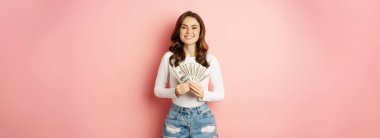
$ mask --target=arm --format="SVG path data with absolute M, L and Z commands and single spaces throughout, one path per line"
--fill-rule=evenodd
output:
M 213 57 L 210 63 L 210 81 L 212 84 L 212 90 L 214 91 L 209 91 L 207 88 L 204 92 L 204 94 L 203 98 L 198 99 L 201 101 L 222 101 L 224 98 L 224 88 L 222 75 L 218 60 L 214 57 Z
M 168 52 L 166 53 L 165 53 L 161 60 L 158 71 L 156 79 L 155 84 L 154 90 L 155 96 L 162 98 L 177 98 L 176 94 L 175 93 L 175 88 L 166 88 L 169 76 L 169 65 L 170 67 L 169 61 L 169 57 L 172 55 Z

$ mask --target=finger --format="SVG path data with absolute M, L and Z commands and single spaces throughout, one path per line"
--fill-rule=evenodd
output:
M 183 86 L 189 86 L 189 83 L 183 83 Z
M 196 86 L 196 84 L 197 83 L 193 82 L 188 83 L 192 86 Z
M 190 88 L 195 90 L 198 91 L 200 91 L 200 88 L 196 86 L 191 86 L 190 84 Z M 198 92 L 198 93 L 199 93 L 200 92 Z
M 182 91 L 180 94 L 182 95 L 186 93 L 186 91 Z
M 188 88 L 191 90 L 194 90 L 196 88 L 192 88 L 194 87 L 190 85 L 189 86 Z
M 183 89 L 187 91 L 190 90 L 190 87 L 183 87 Z
M 200 84 L 196 82 L 192 82 L 192 85 L 197 86 L 198 86 L 199 88 Z
M 187 93 L 190 89 L 191 88 L 183 88 L 181 94 L 183 94 Z
M 184 89 L 185 88 L 189 88 L 189 85 L 181 85 L 183 86 L 179 86 Z
M 180 90 L 182 94 L 186 89 L 185 87 L 181 87 Z
M 192 83 L 189 85 L 196 87 L 197 89 L 201 89 L 202 87 L 200 84 L 196 83 Z
M 192 89 L 192 93 L 197 97 L 202 97 L 202 95 L 203 95 L 201 90 L 192 88 L 193 87 L 189 87 Z
M 196 97 L 200 97 L 202 96 L 198 93 L 193 93 Z
M 189 84 L 187 83 L 185 84 L 183 84 L 182 87 L 189 87 Z
M 197 96 L 200 96 L 201 95 L 200 91 L 196 90 L 191 90 L 191 92 Z
M 185 88 L 184 91 L 185 93 L 191 90 L 190 89 L 189 87 Z
M 200 95 L 197 91 L 193 90 L 191 90 L 191 93 L 198 97 Z
M 194 93 L 199 93 L 197 90 L 190 88 L 191 92 Z

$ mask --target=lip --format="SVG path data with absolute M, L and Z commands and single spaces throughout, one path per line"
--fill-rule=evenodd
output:
M 189 40 L 194 38 L 194 36 L 190 35 L 185 35 L 184 38 Z

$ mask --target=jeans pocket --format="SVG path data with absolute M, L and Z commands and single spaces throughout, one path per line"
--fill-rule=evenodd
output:
M 199 115 L 201 118 L 213 118 L 214 116 L 210 109 L 204 109 L 206 110 L 202 110 Z
M 177 119 L 178 114 L 179 113 L 174 110 L 170 109 L 168 113 L 166 118 L 169 119 L 173 120 L 176 119 Z

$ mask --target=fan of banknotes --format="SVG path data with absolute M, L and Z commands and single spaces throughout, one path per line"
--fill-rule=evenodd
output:
M 200 64 L 196 63 L 187 63 L 178 66 L 172 69 L 174 75 L 178 80 L 181 83 L 185 83 L 191 81 L 200 82 L 209 76 L 209 74 L 208 69 Z

